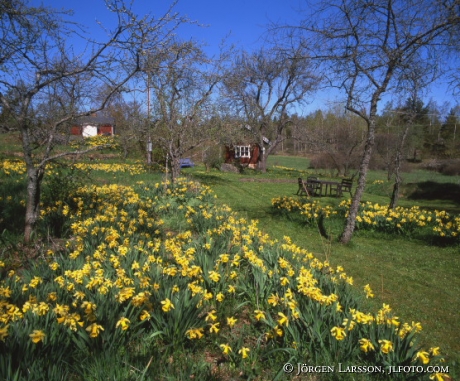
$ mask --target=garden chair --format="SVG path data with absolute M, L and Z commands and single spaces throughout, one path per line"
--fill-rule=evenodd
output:
M 301 196 L 304 194 L 308 195 L 306 196 L 310 196 L 310 195 L 306 187 L 306 184 L 299 176 L 298 181 L 298 185 L 299 187 L 297 193 L 295 194 Z
M 338 187 L 337 192 L 338 196 L 343 196 L 343 192 L 349 192 L 351 197 L 353 197 L 352 192 L 352 187 L 353 181 L 352 177 L 351 179 L 344 178 L 346 179 L 343 179 Z

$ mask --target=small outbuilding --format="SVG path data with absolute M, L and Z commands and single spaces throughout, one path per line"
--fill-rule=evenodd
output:
M 107 135 L 111 136 L 115 135 L 115 128 L 114 119 L 110 117 L 104 116 L 92 115 L 90 116 L 82 117 L 77 119 L 76 123 L 71 127 L 71 135 L 74 135 L 86 137 L 91 137 L 99 135 Z

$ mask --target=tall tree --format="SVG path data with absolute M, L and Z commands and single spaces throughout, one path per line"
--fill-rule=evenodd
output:
M 29 6 L 27 0 L 0 0 L 0 100 L 3 110 L 8 115 L 10 127 L 20 131 L 27 170 L 27 195 L 24 239 L 29 242 L 39 215 L 41 183 L 48 163 L 61 157 L 85 153 L 73 151 L 54 153 L 55 142 L 65 126 L 74 119 L 103 109 L 112 95 L 122 90 L 139 70 L 142 54 L 148 49 L 155 51 L 169 39 L 175 27 L 184 20 L 171 11 L 159 18 L 147 15 L 139 19 L 122 0 L 106 1 L 107 9 L 116 16 L 116 24 L 113 29 L 106 29 L 107 37 L 106 41 L 95 41 L 89 38 L 83 40 L 84 30 L 67 18 L 71 12 L 63 12 L 42 6 L 36 7 Z M 98 102 L 92 98 L 90 89 L 98 88 L 103 85 L 110 89 Z M 37 105 L 46 100 L 56 107 L 53 113 L 37 110 Z M 46 134 L 37 138 L 36 130 L 46 126 Z M 79 43 L 84 45 L 80 52 L 75 51 Z
M 444 158 L 460 158 L 460 143 L 459 134 L 460 120 L 459 116 L 460 106 L 458 105 L 450 110 L 441 126 L 439 136 L 440 134 L 440 145 L 442 144 L 444 151 Z
M 311 51 L 310 55 L 321 62 L 324 73 L 329 76 L 331 83 L 344 91 L 346 95 L 346 108 L 361 117 L 367 123 L 367 134 L 359 170 L 358 185 L 354 195 L 345 226 L 340 239 L 344 243 L 350 242 L 354 231 L 356 218 L 365 186 L 368 169 L 374 145 L 376 122 L 380 100 L 386 92 L 406 87 L 410 71 L 416 70 L 420 73 L 424 73 L 422 84 L 426 84 L 436 77 L 442 47 L 449 43 L 448 34 L 454 28 L 458 27 L 460 16 L 458 10 L 460 0 L 388 0 L 384 1 L 362 0 L 335 0 L 331 1 L 308 2 L 309 8 L 314 12 L 299 25 L 277 29 L 283 31 L 289 31 L 289 40 L 300 39 Z
M 450 141 L 455 142 L 456 139 L 458 139 L 458 132 L 457 130 L 460 125 L 459 120 L 457 113 L 458 113 L 458 108 L 452 108 L 449 113 L 446 119 L 441 128 L 441 129 L 440 133 L 442 138 Z
M 295 111 L 295 107 L 305 103 L 307 95 L 314 91 L 318 82 L 317 76 L 313 74 L 310 61 L 306 57 L 305 51 L 300 48 L 283 50 L 272 48 L 249 53 L 244 51 L 235 57 L 232 67 L 225 76 L 223 92 L 223 96 L 230 100 L 237 114 L 248 124 L 256 142 L 262 147 L 266 147 L 261 159 L 259 168 L 262 172 L 266 171 L 268 158 L 285 138 L 284 132 L 290 123 L 289 112 Z M 267 138 L 271 143 L 266 145 Z

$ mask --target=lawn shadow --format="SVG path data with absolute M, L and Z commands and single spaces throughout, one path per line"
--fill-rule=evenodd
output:
M 195 179 L 200 181 L 203 184 L 207 186 L 220 185 L 228 184 L 232 181 L 216 175 L 205 173 L 191 173 L 190 176 Z
M 407 185 L 414 187 L 412 192 L 408 195 L 408 199 L 417 200 L 444 200 L 452 202 L 460 206 L 460 185 L 452 183 L 440 183 L 432 181 L 427 181 L 419 183 Z

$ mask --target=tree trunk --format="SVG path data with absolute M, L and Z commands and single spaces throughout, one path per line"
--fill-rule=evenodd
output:
M 172 157 L 171 164 L 171 181 L 174 183 L 177 178 L 180 177 L 181 170 L 180 163 L 180 158 L 178 157 Z
M 39 217 L 40 207 L 40 202 L 41 182 L 43 178 L 44 172 L 43 168 L 36 168 L 32 167 L 27 169 L 27 199 L 25 221 L 24 239 L 26 243 L 30 242 L 32 234 L 37 222 Z
M 366 141 L 360 166 L 358 174 L 358 185 L 354 194 L 345 226 L 340 238 L 340 242 L 346 244 L 351 240 L 354 230 L 361 200 L 366 184 L 366 179 L 375 139 L 375 117 L 370 117 L 368 131 L 368 135 Z
M 266 154 L 262 154 L 262 149 L 260 152 L 260 161 L 258 166 L 260 171 L 263 173 L 266 173 L 267 171 L 267 161 L 268 155 Z
M 273 153 L 275 150 L 279 143 L 278 141 L 272 142 L 273 143 L 266 148 L 264 146 L 264 142 L 262 139 L 259 145 L 260 148 L 259 153 L 259 157 L 260 159 L 258 167 L 259 169 L 262 173 L 266 173 L 267 171 L 267 164 L 269 155 Z
M 395 160 L 395 165 L 394 169 L 395 177 L 395 181 L 391 198 L 389 206 L 389 209 L 393 209 L 397 206 L 399 198 L 399 191 L 402 180 L 400 176 L 400 167 L 401 163 L 402 151 L 404 147 L 405 141 L 412 123 L 409 123 L 406 127 L 404 131 L 397 149 Z
M 398 177 L 395 181 L 393 188 L 393 190 L 389 207 L 389 209 L 393 209 L 397 206 L 399 199 L 400 180 Z

